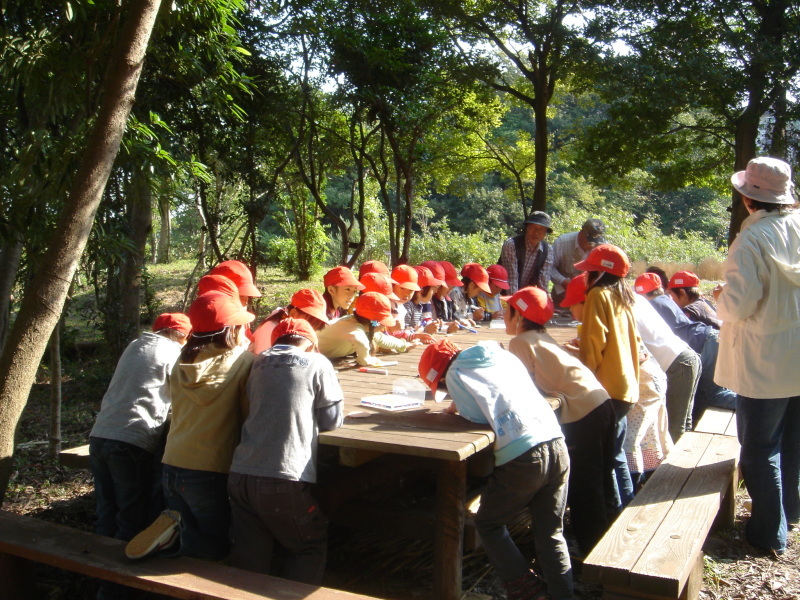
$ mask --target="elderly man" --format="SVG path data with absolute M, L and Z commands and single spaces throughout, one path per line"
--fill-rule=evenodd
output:
M 553 262 L 552 247 L 545 241 L 545 237 L 552 232 L 550 215 L 541 211 L 533 211 L 524 222 L 525 229 L 523 234 L 507 239 L 502 246 L 499 262 L 508 272 L 509 295 L 513 295 L 518 289 L 529 286 L 536 286 L 546 291 L 550 276 L 550 272 Z
M 552 297 L 556 306 L 560 306 L 564 298 L 566 286 L 573 277 L 581 272 L 574 267 L 575 264 L 585 259 L 591 249 L 600 244 L 605 243 L 605 226 L 601 220 L 594 218 L 590 218 L 585 221 L 580 231 L 562 234 L 552 243 L 553 265 L 549 275 L 553 285 Z

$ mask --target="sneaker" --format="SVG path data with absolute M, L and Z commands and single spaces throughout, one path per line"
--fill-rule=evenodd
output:
M 508 600 L 550 600 L 550 595 L 548 594 L 546 585 L 542 579 L 532 571 L 529 571 L 519 578 L 513 581 L 506 583 Z
M 181 515 L 175 510 L 164 510 L 152 524 L 133 538 L 126 546 L 125 553 L 128 558 L 133 560 L 145 558 L 162 550 L 175 543 L 180 534 Z

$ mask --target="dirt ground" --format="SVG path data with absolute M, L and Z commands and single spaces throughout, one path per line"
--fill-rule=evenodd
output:
M 46 385 L 37 385 L 20 425 L 16 467 L 2 509 L 90 531 L 94 520 L 93 485 L 88 471 L 66 469 L 47 457 L 46 437 L 49 410 Z M 364 593 L 391 600 L 428 599 L 431 588 L 433 548 L 429 541 L 386 537 L 378 532 L 361 532 L 332 528 L 326 586 Z M 737 518 L 734 527 L 712 533 L 705 546 L 704 588 L 700 595 L 701 600 L 800 600 L 800 531 L 791 531 L 788 551 L 781 557 L 766 556 L 744 542 L 744 524 L 750 515 L 745 507 L 746 491 L 742 486 L 737 497 Z M 73 382 L 66 382 L 64 416 L 64 448 L 86 443 L 97 404 L 73 399 L 92 397 L 87 391 L 85 376 L 79 391 Z M 506 597 L 504 588 L 495 576 L 482 551 L 478 549 L 465 553 L 463 571 L 464 600 L 501 600 Z M 87 578 L 43 567 L 38 577 L 39 597 L 45 600 L 88 600 L 95 597 L 96 584 Z M 601 600 L 601 588 L 581 582 L 579 562 L 575 562 L 576 598 L 580 600 Z M 520 528 L 513 533 L 523 550 L 531 555 L 533 551 L 527 529 Z

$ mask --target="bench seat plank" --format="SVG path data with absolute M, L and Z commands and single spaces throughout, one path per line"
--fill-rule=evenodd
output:
M 726 435 L 736 437 L 737 435 L 735 411 L 722 408 L 711 407 L 706 409 L 694 429 L 695 432 L 701 432 Z
M 645 551 L 631 571 L 630 588 L 677 599 L 689 578 L 696 563 L 701 557 L 702 547 L 729 487 L 729 482 L 735 470 L 738 445 L 736 439 L 726 436 L 715 435 L 677 497 L 673 506 L 652 537 Z
M 646 549 L 650 540 L 671 509 L 676 498 L 711 442 L 712 436 L 707 434 L 690 434 L 686 433 L 681 439 L 665 461 L 659 467 L 644 487 L 616 520 L 609 530 L 584 561 L 583 576 L 586 581 L 617 587 L 627 588 L 630 584 L 630 573 Z
M 17 557 L 151 592 L 187 600 L 370 600 L 367 596 L 299 583 L 192 558 L 153 558 L 138 562 L 129 561 L 124 555 L 125 542 L 0 510 L 0 553 Z M 5 573 L 3 579 L 11 579 L 12 573 Z

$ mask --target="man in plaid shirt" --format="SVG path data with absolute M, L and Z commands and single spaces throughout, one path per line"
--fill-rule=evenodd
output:
M 547 291 L 553 260 L 553 254 L 551 246 L 545 241 L 545 237 L 552 232 L 550 215 L 541 211 L 533 211 L 524 222 L 525 228 L 524 234 L 510 238 L 504 242 L 499 262 L 508 271 L 509 295 L 526 286 L 535 286 Z

